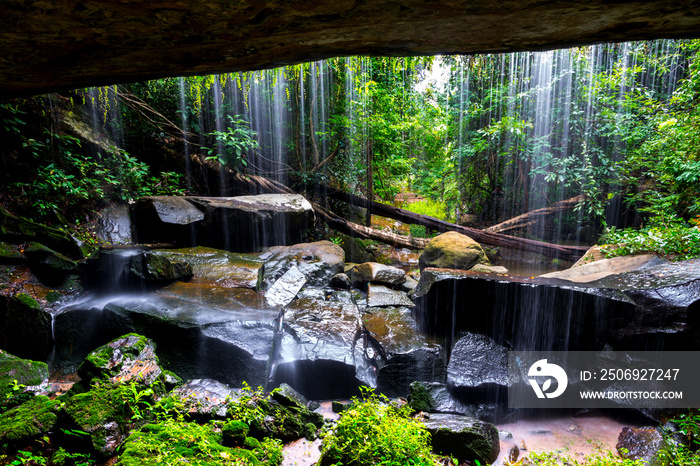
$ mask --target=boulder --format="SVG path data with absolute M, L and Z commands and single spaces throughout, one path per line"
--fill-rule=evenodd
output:
M 0 239 L 17 244 L 28 242 L 37 242 L 46 246 L 74 260 L 79 260 L 85 257 L 83 246 L 80 242 L 68 234 L 61 230 L 43 225 L 26 219 L 12 215 L 0 207 Z
M 51 330 L 52 319 L 50 313 L 46 310 L 33 298 L 27 294 L 21 293 L 8 298 L 7 305 L 6 319 L 4 323 L 5 335 L 5 349 L 9 352 L 23 358 L 41 361 L 46 360 L 50 355 L 53 344 Z
M 274 283 L 268 290 L 265 295 L 268 303 L 273 307 L 278 307 L 280 308 L 285 306 L 295 299 L 299 292 L 306 283 L 306 278 L 299 270 L 296 266 L 292 266 L 278 279 Z
M 24 254 L 27 258 L 29 266 L 33 273 L 44 283 L 50 286 L 58 286 L 62 284 L 69 275 L 78 273 L 78 264 L 62 254 L 36 242 L 31 242 L 24 251 Z
M 133 207 L 134 227 L 137 241 L 141 243 L 174 243 L 184 245 L 191 245 L 196 226 L 204 220 L 204 212 L 198 208 L 187 197 L 169 196 L 151 196 L 139 199 Z
M 282 405 L 303 408 L 307 408 L 308 404 L 308 400 L 302 395 L 286 383 L 282 383 L 279 387 L 275 388 L 270 394 L 272 399 L 273 399 Z
M 344 273 L 338 273 L 332 277 L 329 283 L 330 287 L 343 290 L 349 290 L 351 287 L 351 283 L 349 277 Z
M 111 204 L 97 212 L 97 221 L 93 231 L 96 237 L 107 244 L 128 244 L 132 242 L 132 229 L 129 205 L 126 204 Z
M 105 292 L 114 293 L 128 291 L 142 291 L 163 286 L 178 280 L 189 280 L 193 275 L 192 267 L 186 262 L 179 260 L 177 256 L 172 259 L 158 253 L 136 249 L 125 249 L 103 250 L 86 261 L 84 267 L 84 275 L 86 286 L 90 289 Z
M 211 379 L 194 379 L 174 389 L 170 392 L 170 396 L 178 397 L 184 401 L 185 408 L 191 417 L 195 417 L 198 420 L 204 422 L 214 419 L 225 419 L 228 411 L 228 402 L 236 397 L 235 391 L 226 385 Z
M 502 266 L 497 266 L 481 264 L 476 264 L 468 270 L 473 272 L 480 273 L 489 273 L 503 275 L 508 275 L 508 269 Z
M 446 384 L 439 382 L 433 382 L 415 381 L 410 384 L 410 393 L 408 397 L 408 401 L 413 410 L 433 413 L 458 414 L 474 417 L 483 420 L 489 418 L 493 418 L 497 405 L 492 403 L 463 403 L 452 396 Z
M 275 345 L 277 349 L 273 357 L 271 374 L 273 385 L 286 383 L 310 399 L 325 399 L 347 397 L 357 394 L 359 385 L 364 384 L 376 387 L 376 370 L 372 361 L 378 356 L 362 337 L 362 327 L 358 308 L 352 303 L 331 302 L 316 298 L 301 298 L 294 301 L 284 309 L 282 330 Z
M 22 253 L 19 246 L 12 244 L 0 241 L 0 265 L 22 265 L 27 263 L 27 259 Z
M 60 403 L 50 400 L 47 396 L 40 395 L 33 398 L 21 405 L 15 407 L 5 412 L 0 415 L 0 443 L 15 446 L 23 446 L 29 444 L 32 440 L 37 439 L 52 432 L 58 418 L 57 414 Z
M 413 307 L 414 305 L 413 301 L 402 291 L 396 291 L 382 285 L 370 284 L 368 285 L 367 302 L 367 307 L 374 307 L 403 306 Z
M 137 237 L 140 242 L 171 242 L 183 246 L 196 244 L 215 247 L 237 252 L 254 252 L 269 246 L 300 243 L 315 220 L 312 206 L 302 196 L 293 194 L 263 194 L 255 196 L 221 197 L 178 197 L 156 196 L 139 199 L 134 208 L 134 220 Z
M 465 235 L 454 232 L 446 232 L 432 239 L 425 248 L 419 259 L 420 270 L 424 270 L 427 267 L 457 269 L 462 270 L 468 270 L 478 264 L 490 265 L 489 261 L 486 254 L 477 242 Z
M 278 246 L 269 248 L 259 255 L 259 259 L 265 262 L 265 287 L 268 288 L 290 268 L 295 267 L 306 277 L 308 285 L 320 287 L 328 285 L 333 276 L 343 272 L 344 253 L 341 247 L 331 242 L 326 240 L 317 242 L 296 244 L 291 246 Z
M 491 338 L 478 334 L 467 333 L 466 335 L 458 339 L 453 346 L 447 368 L 447 385 L 458 389 L 463 388 L 467 389 L 492 387 L 499 388 L 507 388 L 509 384 L 508 363 L 508 349 L 498 344 Z
M 389 307 L 385 308 L 373 308 L 361 317 L 370 342 L 374 344 L 377 384 L 377 389 L 389 397 L 408 396 L 410 383 L 415 380 L 434 381 L 444 381 L 445 373 L 445 357 L 441 346 L 431 341 L 419 332 L 410 309 L 406 307 Z
M 98 457 L 105 459 L 114 455 L 126 438 L 132 423 L 131 414 L 120 397 L 114 395 L 112 387 L 106 386 L 93 387 L 90 391 L 76 394 L 64 400 L 61 416 L 63 420 L 63 424 L 69 430 L 79 430 L 88 434 L 87 446 L 96 453 Z
M 667 460 L 663 459 L 663 450 L 668 448 L 664 434 L 656 427 L 623 427 L 618 437 L 618 441 L 616 445 L 616 449 L 622 458 L 633 460 L 641 460 L 646 464 L 650 466 L 661 466 L 667 464 Z
M 346 272 L 354 286 L 365 288 L 369 282 L 386 284 L 392 286 L 402 284 L 406 279 L 406 272 L 396 267 L 386 265 L 375 262 L 367 262 L 356 265 Z
M 163 256 L 172 261 L 186 262 L 192 267 L 194 278 L 199 283 L 210 283 L 221 287 L 236 288 L 249 288 L 255 290 L 260 290 L 262 284 L 264 268 L 264 263 L 254 256 L 233 253 L 223 250 L 200 246 L 190 248 L 163 250 L 153 250 L 152 253 Z
M 25 385 L 25 391 L 42 391 L 48 387 L 48 383 L 49 373 L 47 364 L 43 362 L 33 361 L 19 358 L 4 351 L 0 350 L 0 401 L 4 401 L 10 399 L 14 394 L 13 386 Z
M 426 268 L 422 272 L 415 294 L 416 306 L 415 314 L 421 330 L 450 340 L 460 332 L 478 333 L 490 336 L 498 343 L 508 342 L 510 347 L 543 350 L 599 350 L 615 337 L 617 331 L 630 323 L 638 311 L 632 299 L 624 292 L 618 290 L 564 285 L 560 282 L 509 277 L 489 277 L 476 275 L 472 272 L 449 269 Z
M 431 414 L 428 419 L 422 421 L 425 426 L 431 434 L 432 450 L 439 454 L 456 457 L 460 462 L 465 461 L 471 462 L 478 461 L 484 464 L 492 464 L 497 458 L 500 451 L 500 444 L 498 430 L 493 424 L 465 416 L 450 414 Z
M 94 378 L 117 383 L 133 381 L 147 385 L 152 385 L 164 374 L 156 355 L 154 342 L 143 336 L 135 334 L 128 334 L 114 340 L 109 343 L 98 348 L 90 353 L 79 367 L 78 372 L 83 384 L 88 385 Z

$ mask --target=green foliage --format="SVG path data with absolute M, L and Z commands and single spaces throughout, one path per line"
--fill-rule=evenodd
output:
M 700 447 L 700 414 L 691 412 L 691 413 L 681 415 L 672 420 L 679 428 L 679 433 L 684 436 L 687 443 L 683 444 L 677 443 L 673 438 L 669 436 L 666 441 L 668 447 L 662 451 L 660 456 L 662 461 L 666 461 L 671 466 L 700 466 L 700 450 L 697 449 Z
M 434 217 L 443 220 L 448 220 L 448 216 L 445 209 L 445 204 L 431 199 L 427 199 L 422 201 L 404 204 L 403 208 L 412 212 L 423 215 Z
M 371 389 L 364 387 L 362 400 L 355 399 L 351 408 L 343 412 L 335 428 L 325 436 L 322 448 L 322 463 L 339 465 L 382 465 L 386 466 L 425 465 L 434 465 L 435 461 L 430 445 L 430 434 L 420 422 L 410 417 L 412 410 L 408 405 L 399 407 L 392 405 L 386 397 L 375 395 Z
M 202 147 L 208 154 L 205 160 L 215 160 L 222 165 L 228 165 L 235 171 L 242 172 L 248 164 L 245 156 L 250 151 L 258 148 L 259 146 L 256 139 L 257 133 L 251 130 L 248 122 L 240 116 L 235 116 L 228 115 L 228 119 L 230 125 L 226 131 L 214 131 L 208 135 L 215 138 L 216 145 L 212 148 Z
M 563 465 L 568 466 L 647 466 L 646 461 L 625 459 L 621 458 L 612 452 L 600 452 L 588 455 L 579 460 L 561 452 L 531 452 L 528 456 L 528 464 L 535 466 L 559 466 Z M 513 463 L 505 463 L 510 466 Z
M 700 256 L 700 227 L 687 225 L 680 221 L 675 221 L 664 224 L 656 224 L 640 229 L 628 228 L 621 230 L 610 228 L 600 237 L 601 251 L 606 257 L 612 257 L 644 253 L 656 253 L 667 257 L 673 260 L 684 260 Z

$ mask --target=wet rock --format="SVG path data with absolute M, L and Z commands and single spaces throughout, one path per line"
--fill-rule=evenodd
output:
M 406 280 L 402 285 L 401 289 L 406 293 L 413 292 L 416 288 L 418 284 L 418 281 L 411 277 L 407 275 Z
M 312 399 L 323 399 L 347 397 L 357 394 L 357 386 L 363 383 L 372 387 L 376 387 L 376 373 L 372 361 L 378 355 L 362 338 L 362 328 L 359 312 L 355 305 L 310 298 L 302 298 L 294 301 L 285 308 L 283 316 L 283 329 L 276 344 L 277 350 L 274 359 L 272 374 L 273 385 L 287 383 L 305 396 Z
M 190 198 L 193 203 L 203 210 L 205 217 L 197 231 L 199 244 L 217 247 L 237 252 L 254 252 L 270 246 L 294 244 L 302 242 L 315 221 L 313 208 L 303 196 L 294 194 L 263 194 L 255 196 L 242 196 L 226 198 Z
M 492 386 L 499 386 L 505 388 L 509 385 L 508 370 L 508 349 L 497 344 L 490 338 L 483 335 L 469 333 L 462 337 L 453 345 L 447 369 L 447 382 L 449 386 L 457 388 L 474 388 Z
M 184 379 L 213 378 L 229 384 L 240 384 L 245 380 L 254 385 L 265 384 L 265 371 L 272 344 L 273 330 L 271 323 L 279 311 L 250 306 L 249 301 L 236 299 L 234 295 L 221 297 L 214 304 L 171 296 L 164 292 L 139 296 L 95 298 L 71 305 L 56 317 L 56 364 L 68 370 L 76 364 L 75 359 L 85 357 L 88 352 L 114 338 L 129 333 L 144 335 L 157 343 L 160 361 L 163 367 L 173 371 Z M 256 294 L 252 290 L 241 289 L 244 294 Z
M 642 427 L 636 428 L 628 427 L 624 427 L 619 435 L 616 448 L 621 457 L 632 460 L 642 460 L 650 466 L 660 466 L 666 463 L 660 455 L 667 446 L 664 436 L 656 427 Z
M 497 408 L 494 404 L 476 402 L 471 404 L 467 403 L 463 403 L 452 396 L 444 383 L 438 382 L 429 382 L 418 381 L 410 383 L 409 403 L 414 410 L 434 413 L 455 414 L 459 414 L 473 417 L 481 419 L 492 419 Z
M 21 405 L 13 408 L 5 412 L 0 415 L 0 443 L 8 444 L 12 446 L 23 446 L 29 444 L 32 440 L 37 439 L 53 431 L 55 425 L 58 417 L 57 415 L 59 403 L 51 400 L 48 397 L 40 395 L 33 398 Z
M 347 273 L 353 285 L 360 287 L 365 288 L 369 282 L 380 283 L 391 285 L 399 285 L 404 282 L 406 276 L 405 271 L 396 267 L 385 265 L 375 262 L 369 262 L 361 264 L 355 265 Z
M 133 381 L 147 385 L 152 385 L 164 374 L 155 352 L 155 343 L 146 337 L 135 334 L 129 334 L 116 339 L 105 345 L 98 348 L 90 353 L 79 367 L 78 372 L 83 384 L 87 385 L 95 378 L 117 383 Z
M 143 243 L 175 243 L 185 245 L 191 244 L 193 234 L 195 226 L 204 220 L 204 212 L 198 208 L 186 197 L 172 196 L 152 196 L 139 199 L 133 207 L 134 227 L 137 241 Z
M 24 218 L 11 215 L 7 211 L 0 207 L 0 239 L 17 244 L 28 242 L 36 242 L 45 245 L 49 248 L 74 260 L 79 260 L 85 257 L 85 253 L 80 242 L 68 234 L 60 230 L 30 221 Z
M 154 254 L 162 255 L 170 260 L 186 262 L 192 267 L 194 278 L 199 282 L 206 282 L 215 284 L 222 287 L 239 288 L 247 288 L 259 290 L 262 284 L 264 268 L 264 263 L 254 256 L 237 254 L 218 249 L 199 246 L 198 247 L 168 250 L 153 250 Z
M 27 360 L 19 358 L 4 351 L 0 350 L 0 402 L 10 398 L 14 395 L 12 387 L 15 383 L 24 385 L 26 391 L 35 392 L 44 391 L 47 387 L 49 374 L 47 364 L 43 362 Z
M 73 395 L 64 401 L 62 412 L 63 424 L 70 430 L 81 430 L 89 435 L 88 443 L 90 448 L 101 458 L 107 458 L 114 455 L 126 438 L 129 430 L 131 418 L 124 406 L 122 399 L 116 397 L 110 387 L 94 387 L 90 391 Z
M 344 273 L 338 273 L 332 277 L 328 285 L 333 288 L 345 290 L 349 290 L 351 287 L 351 283 L 349 277 Z
M 0 241 L 0 265 L 20 265 L 28 263 L 26 257 L 22 254 L 18 245 L 16 245 Z
M 418 331 L 416 324 L 409 309 L 405 307 L 373 308 L 370 313 L 365 313 L 362 317 L 363 324 L 369 336 L 369 341 L 376 345 L 375 349 L 377 354 L 374 358 L 377 369 L 377 389 L 389 397 L 406 396 L 409 392 L 409 384 L 415 380 L 432 381 L 443 381 L 445 376 L 445 357 L 441 346 L 431 341 Z
M 396 291 L 381 285 L 368 284 L 367 303 L 367 307 L 407 306 L 412 307 L 414 304 L 412 300 L 402 291 Z
M 7 351 L 20 357 L 39 361 L 48 359 L 53 344 L 51 332 L 51 315 L 33 298 L 27 294 L 21 293 L 10 297 L 7 301 L 6 320 L 2 323 L 5 330 L 5 343 L 4 347 Z
M 50 286 L 57 286 L 63 283 L 68 276 L 74 274 L 78 273 L 78 264 L 64 255 L 37 242 L 31 242 L 23 252 L 27 259 L 31 270 L 42 282 Z
M 190 416 L 194 417 L 199 420 L 205 422 L 212 419 L 225 419 L 228 409 L 227 403 L 236 397 L 235 391 L 220 382 L 210 379 L 194 379 L 172 390 L 170 395 L 180 397 L 185 404 L 185 408 Z
M 282 383 L 279 387 L 274 389 L 271 393 L 272 399 L 285 406 L 293 406 L 301 408 L 306 408 L 308 405 L 308 400 L 286 383 Z
M 433 449 L 436 453 L 453 456 L 462 461 L 478 461 L 484 464 L 489 464 L 495 461 L 500 451 L 500 446 L 498 429 L 492 424 L 471 417 L 449 414 L 431 414 L 429 418 L 422 421 L 430 433 Z
M 250 435 L 259 439 L 270 436 L 286 441 L 297 439 L 306 436 L 315 436 L 317 429 L 323 426 L 323 417 L 320 413 L 311 412 L 307 407 L 296 404 L 280 404 L 273 398 L 261 398 L 248 400 L 244 398 L 240 400 L 246 403 L 247 407 L 251 407 L 264 414 L 260 417 L 256 416 L 252 421 L 247 421 L 250 425 Z M 238 418 L 233 414 L 233 420 Z
M 619 329 L 629 324 L 638 311 L 630 297 L 617 290 L 570 286 L 545 280 L 475 276 L 474 272 L 445 269 L 425 268 L 422 272 L 415 294 L 416 302 L 416 317 L 420 328 L 424 331 L 450 339 L 455 333 L 464 331 L 489 335 L 498 343 L 508 342 L 510 347 L 544 350 L 601 350 Z
M 188 263 L 180 261 L 172 261 L 160 255 L 148 252 L 132 256 L 129 266 L 130 271 L 136 278 L 141 280 L 148 285 L 152 284 L 156 286 L 171 283 L 178 280 L 183 281 L 189 280 L 193 275 L 192 267 Z
M 131 219 L 128 205 L 124 204 L 110 204 L 109 206 L 101 210 L 97 214 L 97 220 L 96 225 L 93 231 L 96 237 L 109 244 L 128 244 L 132 242 L 132 230 Z
M 325 287 L 334 275 L 343 272 L 344 252 L 339 246 L 329 241 L 317 241 L 319 242 L 297 244 L 290 246 L 278 246 L 269 248 L 259 255 L 260 260 L 265 261 L 265 281 L 267 288 L 288 270 L 295 266 L 306 278 L 307 282 L 310 286 Z
M 284 307 L 295 299 L 300 290 L 306 283 L 306 278 L 299 270 L 296 266 L 293 266 L 283 274 L 268 290 L 265 295 L 269 304 L 274 307 Z
M 479 244 L 467 236 L 454 232 L 446 232 L 432 239 L 426 247 L 420 257 L 419 262 L 421 270 L 427 267 L 467 270 L 478 264 L 490 265 L 489 261 L 485 253 Z

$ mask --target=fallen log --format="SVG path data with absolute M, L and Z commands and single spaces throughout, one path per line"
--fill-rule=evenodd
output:
M 484 230 L 489 232 L 506 234 L 518 231 L 522 231 L 540 222 L 546 222 L 551 217 L 561 212 L 574 209 L 578 204 L 584 200 L 584 196 L 580 195 L 557 202 L 550 206 L 530 211 L 512 218 L 501 223 L 489 227 Z
M 571 246 L 554 244 L 522 238 L 461 226 L 432 217 L 418 214 L 396 207 L 368 200 L 361 197 L 322 185 L 317 185 L 313 188 L 327 190 L 327 195 L 334 199 L 362 207 L 371 209 L 374 214 L 398 220 L 405 223 L 422 225 L 427 228 L 441 232 L 454 231 L 464 234 L 480 243 L 540 254 L 550 257 L 573 261 L 581 257 L 589 248 L 585 246 Z

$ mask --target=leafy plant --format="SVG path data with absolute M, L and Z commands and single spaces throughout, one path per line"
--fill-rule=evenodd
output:
M 214 131 L 208 135 L 214 137 L 216 146 L 211 148 L 203 147 L 207 154 L 206 160 L 214 160 L 218 162 L 222 165 L 228 164 L 234 171 L 242 171 L 246 167 L 248 163 L 245 157 L 248 152 L 259 147 L 258 143 L 256 139 L 257 133 L 251 129 L 248 123 L 240 116 L 234 117 L 228 114 L 229 126 L 226 131 Z
M 323 441 L 322 456 L 337 465 L 373 465 L 396 466 L 415 465 L 434 466 L 436 457 L 431 453 L 430 442 L 430 434 L 421 423 L 410 416 L 412 410 L 408 405 L 398 406 L 391 404 L 387 398 L 382 395 L 376 395 L 370 388 L 362 387 L 362 400 L 354 398 L 352 407 L 344 411 L 335 428 L 326 435 Z
M 623 230 L 612 228 L 608 229 L 601 237 L 599 242 L 602 244 L 601 251 L 606 257 L 612 257 L 643 253 L 655 253 L 663 255 L 673 260 L 684 260 L 700 256 L 700 226 L 690 226 L 679 220 L 662 225 L 658 224 L 639 229 L 628 228 Z

